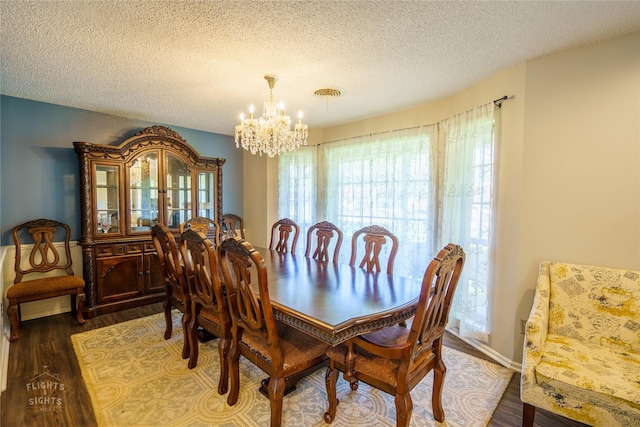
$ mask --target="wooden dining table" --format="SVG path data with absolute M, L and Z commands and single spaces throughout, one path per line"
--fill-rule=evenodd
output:
M 367 272 L 363 269 L 330 262 L 320 262 L 308 257 L 279 252 L 263 248 L 256 248 L 264 258 L 269 282 L 269 294 L 276 319 L 288 325 L 313 336 L 333 346 L 340 344 L 353 337 L 394 325 L 408 319 L 414 315 L 422 283 L 421 280 L 405 278 L 383 272 Z

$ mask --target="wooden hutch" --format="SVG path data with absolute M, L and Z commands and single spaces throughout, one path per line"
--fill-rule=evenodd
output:
M 102 314 L 160 301 L 165 297 L 164 279 L 150 234 L 151 227 L 158 222 L 178 234 L 180 223 L 192 217 L 199 216 L 210 218 L 219 223 L 222 216 L 222 166 L 226 159 L 201 157 L 179 134 L 167 127 L 154 126 L 144 129 L 118 145 L 107 145 L 84 142 L 73 142 L 79 161 L 81 208 L 81 240 L 86 300 L 84 315 L 89 318 Z

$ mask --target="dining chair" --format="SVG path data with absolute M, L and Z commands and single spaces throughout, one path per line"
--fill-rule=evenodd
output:
M 446 371 L 446 367 L 442 359 L 442 341 L 452 301 L 465 261 L 465 253 L 459 245 L 449 244 L 442 249 L 430 263 L 425 272 L 414 319 L 410 328 L 397 325 L 351 339 L 345 344 L 328 348 L 329 365 L 326 375 L 326 385 L 329 407 L 324 416 L 326 422 L 330 423 L 335 419 L 337 403 L 336 384 L 339 370 L 350 384 L 351 390 L 357 390 L 360 380 L 379 390 L 395 396 L 396 416 L 396 426 L 401 427 L 409 426 L 413 406 L 410 391 L 433 369 L 432 410 L 436 421 L 444 422 L 445 416 L 442 404 L 442 392 Z
M 221 242 L 221 262 L 232 322 L 232 342 L 229 357 L 231 386 L 227 401 L 229 405 L 234 405 L 238 399 L 240 386 L 239 369 L 239 357 L 242 355 L 269 375 L 269 379 L 263 381 L 270 402 L 271 414 L 271 427 L 281 426 L 284 393 L 295 385 L 297 381 L 324 365 L 326 358 L 325 352 L 328 345 L 300 331 L 275 320 L 270 298 L 267 273 L 263 257 L 249 242 L 238 238 L 231 238 Z
M 307 240 L 305 253 L 305 257 L 309 257 L 313 246 L 313 241 L 312 236 L 315 231 L 317 238 L 315 246 L 315 251 L 311 257 L 316 260 L 321 262 L 325 262 L 329 260 L 330 245 L 331 239 L 335 236 L 337 236 L 337 240 L 335 244 L 333 255 L 333 262 L 337 264 L 340 249 L 343 238 L 343 232 L 336 226 L 332 222 L 324 221 L 315 224 L 310 227 L 307 233 Z
M 288 218 L 284 218 L 275 222 L 272 227 L 271 237 L 269 249 L 284 253 L 290 252 L 291 254 L 295 253 L 296 244 L 300 233 L 300 228 L 296 222 Z M 293 231 L 293 236 L 290 248 L 288 245 L 289 237 Z
M 164 336 L 165 341 L 172 337 L 172 317 L 171 313 L 173 308 L 177 308 L 182 314 L 181 322 L 183 330 L 184 344 L 183 342 L 182 359 L 190 358 L 190 352 L 189 337 L 187 333 L 187 326 L 190 319 L 190 312 L 191 300 L 184 271 L 180 252 L 172 232 L 163 224 L 157 224 L 152 227 L 151 232 L 152 240 L 155 247 L 161 268 L 164 274 L 166 298 L 164 302 L 163 308 L 166 326 Z
M 244 222 L 243 218 L 237 215 L 231 213 L 227 213 L 222 215 L 222 238 L 226 239 L 230 237 L 240 237 L 245 240 L 244 226 Z
M 212 240 L 212 242 L 216 248 L 219 246 L 220 236 L 220 228 L 218 223 L 210 218 L 198 216 L 191 218 L 180 224 L 179 229 L 180 235 L 189 228 Z
M 37 301 L 60 296 L 71 295 L 71 311 L 76 317 L 79 324 L 84 324 L 83 312 L 85 300 L 84 287 L 85 283 L 82 277 L 75 276 L 72 267 L 72 261 L 70 249 L 70 227 L 66 224 L 51 219 L 39 219 L 20 224 L 12 229 L 12 236 L 15 246 L 15 276 L 13 284 L 6 290 L 6 297 L 9 303 L 7 313 L 11 326 L 10 341 L 19 340 L 21 319 L 20 304 L 28 302 Z M 23 247 L 30 248 L 28 257 L 22 257 Z M 52 241 L 57 237 L 63 240 L 63 245 L 58 245 Z
M 189 292 L 191 296 L 191 302 L 188 332 L 190 349 L 189 368 L 193 368 L 197 365 L 198 353 L 198 328 L 201 327 L 219 338 L 218 349 L 220 360 L 220 375 L 218 385 L 218 393 L 222 395 L 227 392 L 229 372 L 227 357 L 229 351 L 231 339 L 231 321 L 226 299 L 220 282 L 219 263 L 216 249 L 211 240 L 191 229 L 185 231 L 181 236 L 181 243 L 180 247 L 188 279 Z
M 380 260 L 380 253 L 384 244 L 390 239 L 392 245 L 387 260 L 387 274 L 393 274 L 393 268 L 396 255 L 399 246 L 399 242 L 396 236 L 384 227 L 372 225 L 360 229 L 353 234 L 352 241 L 352 251 L 349 266 L 355 266 L 357 255 L 358 240 L 361 235 L 364 242 L 365 251 L 358 268 L 364 268 L 368 271 L 381 271 Z

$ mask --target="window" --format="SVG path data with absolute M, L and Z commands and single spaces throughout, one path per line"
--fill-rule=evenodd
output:
M 398 237 L 400 244 L 393 273 L 408 277 L 421 278 L 427 265 L 440 248 L 450 242 L 460 244 L 468 255 L 450 317 L 463 335 L 486 342 L 488 338 L 488 316 L 494 212 L 493 184 L 495 171 L 493 121 L 493 104 L 488 104 L 432 125 L 359 137 L 318 146 L 316 161 L 314 146 L 280 156 L 280 217 L 289 216 L 305 228 L 320 219 L 330 221 L 342 229 L 345 236 L 343 247 L 349 248 L 352 234 L 360 228 L 369 225 L 379 225 L 388 229 Z M 351 253 L 349 249 L 340 251 L 340 262 L 348 263 Z

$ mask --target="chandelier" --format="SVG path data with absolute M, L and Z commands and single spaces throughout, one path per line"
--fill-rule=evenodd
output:
M 292 131 L 290 127 L 291 121 L 289 117 L 285 115 L 283 105 L 274 105 L 272 90 L 279 76 L 273 75 L 265 75 L 270 91 L 269 101 L 264 102 L 263 116 L 257 119 L 253 117 L 254 107 L 250 105 L 249 118 L 245 118 L 243 112 L 240 116 L 240 124 L 235 127 L 235 139 L 236 147 L 241 147 L 254 154 L 259 153 L 261 156 L 264 152 L 270 157 L 294 150 L 307 143 L 308 131 L 308 126 L 302 122 L 302 112 L 299 113 L 299 120 Z

